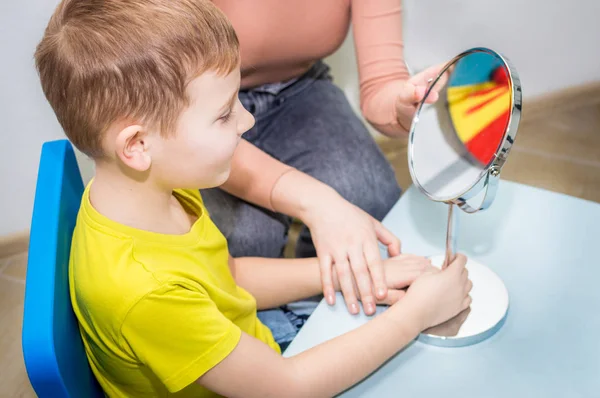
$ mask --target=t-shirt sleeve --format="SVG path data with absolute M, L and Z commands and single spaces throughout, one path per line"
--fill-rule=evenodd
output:
M 205 292 L 192 290 L 176 285 L 163 285 L 141 298 L 129 312 L 121 328 L 123 342 L 143 364 L 149 368 L 163 383 L 170 392 L 176 392 L 191 384 L 229 355 L 237 345 L 241 336 L 241 330 L 220 312 L 216 305 Z

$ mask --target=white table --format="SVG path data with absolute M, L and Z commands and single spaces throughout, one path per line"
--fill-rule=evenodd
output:
M 504 280 L 510 295 L 510 306 L 505 325 L 493 336 L 480 344 L 459 348 L 443 348 L 431 346 L 415 341 L 367 379 L 344 393 L 343 397 L 453 397 L 468 398 L 519 397 L 554 397 L 559 398 L 600 397 L 600 204 L 501 180 L 496 200 L 488 210 L 472 215 L 461 213 L 458 240 L 459 251 L 490 267 Z M 425 255 L 441 254 L 444 248 L 447 206 L 429 201 L 412 185 L 384 220 L 384 224 L 402 240 L 403 251 Z M 340 295 L 332 308 L 322 301 L 284 355 L 291 356 L 355 328 L 368 321 L 366 315 L 351 316 L 346 309 Z

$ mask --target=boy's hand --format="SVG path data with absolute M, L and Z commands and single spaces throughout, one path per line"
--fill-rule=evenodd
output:
M 384 269 L 388 288 L 393 289 L 402 289 L 411 285 L 414 281 L 425 273 L 437 271 L 439 269 L 432 265 L 431 260 L 425 257 L 412 254 L 401 254 L 384 260 Z
M 404 289 L 412 284 L 418 278 L 428 272 L 434 272 L 439 270 L 432 265 L 430 260 L 424 257 L 411 254 L 401 254 L 383 261 L 384 270 L 386 277 L 388 292 L 387 296 L 383 299 L 377 299 L 375 303 L 363 303 L 364 310 L 367 315 L 371 315 L 375 313 L 375 304 L 392 305 L 402 298 L 406 293 Z M 335 290 L 340 290 L 339 282 L 335 272 L 334 273 L 333 279 Z M 358 294 L 356 284 L 353 287 L 355 294 Z
M 469 307 L 472 301 L 469 295 L 473 284 L 468 278 L 468 272 L 465 267 L 466 257 L 460 253 L 451 264 L 443 270 L 427 271 L 411 285 L 403 299 L 403 303 L 407 303 L 411 308 L 422 330 L 438 325 L 452 318 Z

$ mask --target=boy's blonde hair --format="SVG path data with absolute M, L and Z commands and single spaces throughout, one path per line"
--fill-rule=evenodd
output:
M 102 141 L 104 133 L 111 124 L 120 120 L 138 121 L 158 129 L 165 135 L 173 132 L 178 116 L 187 105 L 186 87 L 190 80 L 211 69 L 223 75 L 230 73 L 239 64 L 239 46 L 238 39 L 228 19 L 210 1 L 202 0 L 63 0 L 56 9 L 36 50 L 35 59 L 43 90 L 67 136 L 74 145 L 85 154 L 97 158 L 103 156 Z

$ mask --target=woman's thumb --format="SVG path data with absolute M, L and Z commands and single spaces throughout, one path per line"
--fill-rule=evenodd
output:
M 408 106 L 412 106 L 420 100 L 418 97 L 416 90 L 417 87 L 411 83 L 407 82 L 400 86 L 400 91 L 398 94 L 398 101 L 401 105 Z M 420 97 L 422 98 L 423 93 Z

